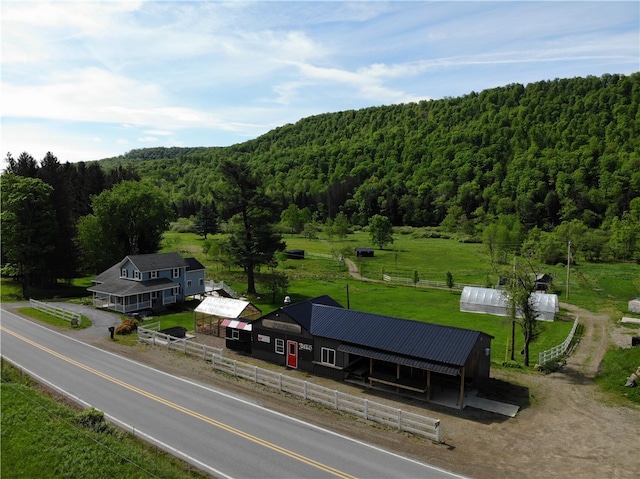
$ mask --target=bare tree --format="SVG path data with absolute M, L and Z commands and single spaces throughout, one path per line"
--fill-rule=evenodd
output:
M 504 275 L 508 280 L 505 291 L 507 302 L 509 316 L 512 322 L 512 326 L 519 325 L 523 334 L 524 346 L 524 365 L 528 367 L 530 362 L 529 353 L 529 348 L 531 341 L 533 341 L 537 335 L 538 318 L 539 314 L 536 308 L 535 293 L 535 282 L 536 274 L 533 265 L 527 262 L 527 264 L 520 263 L 514 260 L 513 268 L 511 272 Z M 513 338 L 512 340 L 512 360 L 513 358 Z

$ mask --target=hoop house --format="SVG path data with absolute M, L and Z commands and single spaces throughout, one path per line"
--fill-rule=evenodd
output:
M 460 300 L 460 311 L 504 316 L 508 315 L 508 302 L 506 293 L 502 290 L 488 288 L 472 287 L 464 287 Z M 539 293 L 532 293 L 534 302 L 534 307 L 538 314 L 537 320 L 552 321 L 555 319 L 555 315 L 559 310 L 558 300 L 557 295 L 553 294 Z

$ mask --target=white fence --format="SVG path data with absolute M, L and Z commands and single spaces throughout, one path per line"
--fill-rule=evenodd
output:
M 76 312 L 71 311 L 42 302 L 30 298 L 30 306 L 36 310 L 41 311 L 59 318 L 70 322 L 72 326 L 76 327 L 81 325 L 81 314 Z
M 565 354 L 571 343 L 573 339 L 579 323 L 579 319 L 580 318 L 576 317 L 572 328 L 569 334 L 563 343 L 548 350 L 539 353 L 539 359 L 538 364 L 543 365 Z
M 443 281 L 419 280 L 414 286 L 420 287 L 435 288 L 449 288 L 448 284 Z M 398 277 L 383 274 L 383 281 L 388 282 L 403 284 L 407 284 L 414 285 L 414 281 L 410 278 Z M 465 286 L 476 287 L 482 287 L 482 285 L 474 284 L 458 283 L 454 282 L 451 289 L 458 290 L 462 290 Z
M 354 396 L 345 393 L 320 386 L 279 373 L 225 358 L 215 354 L 211 356 L 214 369 L 292 394 L 301 398 L 319 403 L 337 410 L 346 412 L 365 419 L 395 427 L 401 430 L 410 432 L 424 436 L 437 442 L 441 442 L 440 427 L 440 421 Z
M 170 350 L 179 351 L 191 356 L 199 357 L 206 361 L 212 355 L 222 355 L 223 350 L 221 348 L 213 347 L 192 341 L 188 338 L 178 338 L 159 332 L 159 321 L 137 329 L 139 341 L 156 346 L 163 346 Z
M 222 357 L 222 348 L 215 348 L 184 339 L 180 339 L 158 332 L 159 322 L 138 328 L 138 340 L 153 345 L 161 346 L 205 359 L 211 358 L 214 370 L 220 371 L 289 393 L 368 420 L 388 425 L 406 431 L 421 435 L 437 442 L 441 442 L 440 421 L 396 408 L 388 406 L 317 385 L 275 372 Z

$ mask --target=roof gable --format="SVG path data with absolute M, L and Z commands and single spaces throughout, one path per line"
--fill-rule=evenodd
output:
M 477 342 L 485 333 L 477 331 L 379 315 L 318 304 L 313 304 L 309 332 L 314 335 L 388 352 L 459 366 L 463 367 Z
M 334 307 L 338 309 L 343 309 L 340 304 L 328 295 L 324 295 L 319 297 L 318 297 L 281 307 L 280 309 L 292 319 L 301 325 L 305 330 L 310 331 L 311 325 L 312 309 L 314 305 L 324 305 Z
M 237 318 L 242 317 L 243 313 L 247 313 L 251 315 L 255 314 L 261 310 L 248 301 L 218 296 L 208 296 L 195 308 L 194 312 L 220 317 L 231 318 Z

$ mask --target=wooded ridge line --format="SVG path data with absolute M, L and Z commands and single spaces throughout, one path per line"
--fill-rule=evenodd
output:
M 169 192 L 178 216 L 193 216 L 202 204 L 213 199 L 222 181 L 217 167 L 223 159 L 245 160 L 263 180 L 263 186 L 283 211 L 291 204 L 309 208 L 322 221 L 344 211 L 353 225 L 365 225 L 375 213 L 388 217 L 394 225 L 423 226 L 442 226 L 450 230 L 471 231 L 501 215 L 516 215 L 527 230 L 535 226 L 548 230 L 561 223 L 579 220 L 592 229 L 604 227 L 633 209 L 630 202 L 640 196 L 640 73 L 543 81 L 526 85 L 513 84 L 455 98 L 385 106 L 316 115 L 275 129 L 255 139 L 229 147 L 169 148 L 148 148 L 131 151 L 119 157 L 99 161 L 106 168 L 132 166 L 140 176 Z

